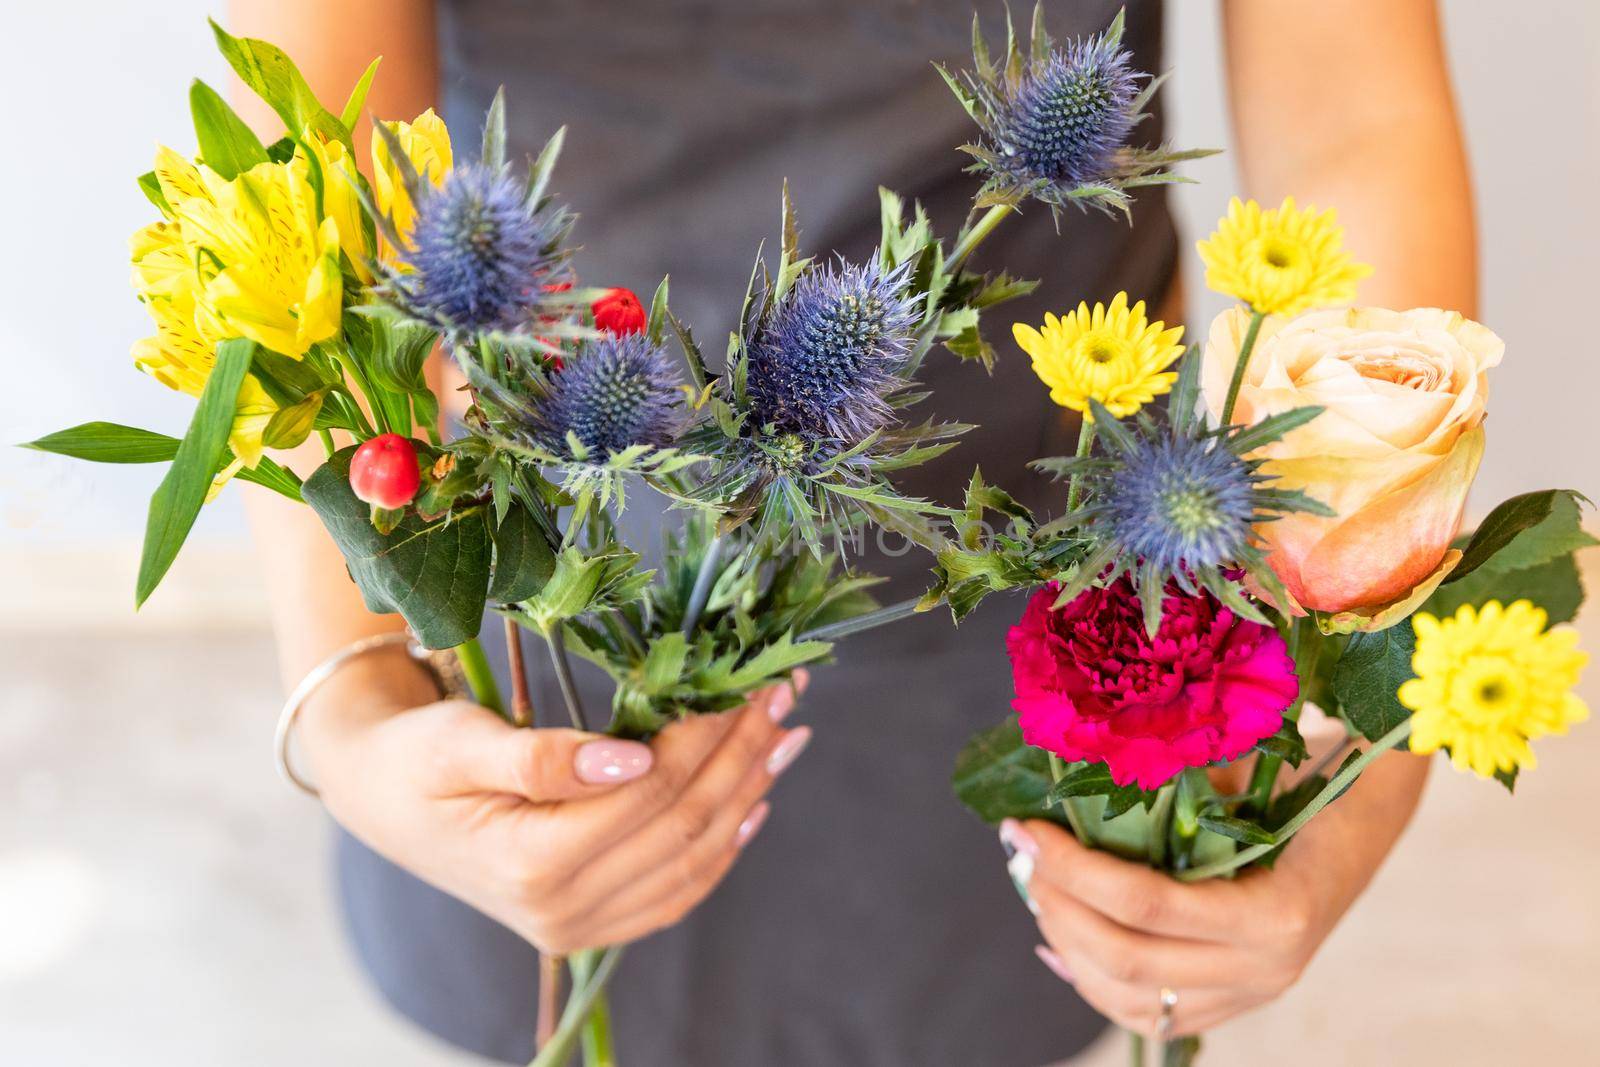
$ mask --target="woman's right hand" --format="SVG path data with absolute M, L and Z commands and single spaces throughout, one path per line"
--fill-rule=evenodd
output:
M 778 726 L 806 684 L 805 672 L 797 672 L 796 683 L 760 691 L 746 706 L 722 714 L 693 716 L 668 726 L 649 745 L 566 729 L 519 729 L 470 701 L 443 701 L 396 712 L 379 701 L 321 699 L 302 720 L 302 748 L 330 813 L 350 832 L 393 862 L 498 920 L 547 953 L 565 955 L 577 949 L 628 942 L 678 922 L 713 890 L 766 818 L 766 791 L 811 738 L 808 726 L 785 730 Z

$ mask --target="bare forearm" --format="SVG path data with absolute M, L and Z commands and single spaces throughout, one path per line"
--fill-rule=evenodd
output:
M 435 102 L 437 71 L 432 0 L 232 0 L 228 17 L 230 33 L 270 40 L 293 58 L 317 96 L 336 111 L 375 55 L 385 57 L 368 98 L 368 114 L 409 119 Z M 398 616 L 368 614 L 337 550 L 311 510 L 246 485 L 247 511 L 269 590 L 283 676 L 289 686 L 329 653 L 361 636 L 400 628 Z M 424 673 L 400 656 L 383 656 L 387 670 L 374 672 L 364 680 L 399 703 L 432 697 Z M 260 101 L 235 82 L 231 96 L 243 116 L 267 136 L 277 137 L 282 122 Z M 303 476 L 322 460 L 315 440 L 285 459 Z M 340 696 L 350 670 L 329 685 L 321 699 Z M 363 140 L 367 122 L 356 123 Z
M 1376 270 L 1361 286 L 1361 303 L 1395 307 L 1440 306 L 1475 315 L 1477 299 L 1476 239 L 1470 182 L 1433 0 L 1354 0 L 1338 4 L 1233 0 L 1225 8 L 1231 104 L 1240 166 L 1247 192 L 1265 203 L 1293 194 L 1299 202 L 1337 208 L 1346 232 L 1346 246 Z

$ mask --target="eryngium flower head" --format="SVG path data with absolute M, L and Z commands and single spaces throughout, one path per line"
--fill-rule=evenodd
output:
M 885 396 L 900 383 L 897 374 L 909 356 L 917 316 L 916 299 L 909 294 L 904 268 L 885 273 L 876 259 L 863 266 L 842 265 L 812 271 L 802 276 L 775 310 L 749 348 L 747 391 L 756 426 L 772 425 L 777 433 L 793 433 L 810 443 L 828 438 L 852 445 L 885 424 L 892 412 Z
M 452 335 L 514 330 L 535 319 L 542 286 L 560 282 L 566 277 L 565 258 L 560 246 L 569 219 L 559 208 L 529 206 L 524 186 L 508 172 L 472 163 L 455 169 L 417 205 L 416 222 L 398 259 L 411 269 L 394 280 L 408 306 L 422 318 Z
M 1002 100 L 992 126 L 993 148 L 999 166 L 1021 184 L 1045 183 L 1076 186 L 1097 181 L 1112 169 L 1115 154 L 1126 144 L 1136 120 L 1132 105 L 1146 76 L 1133 69 L 1131 54 L 1103 36 L 1073 41 L 1025 74 L 1014 93 Z
M 1110 533 L 1125 554 L 1140 557 L 1164 574 L 1186 569 L 1219 567 L 1232 564 L 1248 546 L 1255 507 L 1255 480 L 1247 462 L 1230 452 L 1221 438 L 1170 435 L 1150 436 L 1138 435 L 1108 474 L 1105 483 L 1105 507 Z
M 1046 33 L 1042 3 L 1035 9 L 1031 44 L 1025 48 L 1008 23 L 1008 47 L 993 59 L 975 21 L 973 70 L 956 75 L 939 68 L 946 82 L 985 135 L 977 143 L 962 146 L 976 161 L 971 169 L 988 177 L 976 198 L 977 207 L 1013 206 L 1030 197 L 1048 205 L 1055 214 L 1068 204 L 1130 214 L 1132 187 L 1174 181 L 1168 169 L 1179 161 L 1210 155 L 1212 151 L 1134 147 L 1128 143 L 1134 128 L 1147 116 L 1144 107 L 1158 83 L 1133 67 L 1133 55 L 1122 47 L 1124 15 L 1119 14 L 1102 34 L 1059 45 Z
M 552 377 L 549 392 L 537 403 L 534 436 L 543 446 L 561 456 L 570 453 L 568 434 L 574 435 L 581 446 L 601 458 L 639 444 L 661 449 L 672 444 L 683 425 L 682 396 L 673 363 L 664 348 L 638 333 L 619 337 L 605 337 L 582 345 Z

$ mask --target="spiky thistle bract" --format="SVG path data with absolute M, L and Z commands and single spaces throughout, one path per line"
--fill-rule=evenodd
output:
M 1033 285 L 1002 276 L 992 279 L 946 267 L 943 248 L 919 206 L 908 221 L 900 198 L 883 191 L 883 240 L 870 261 L 822 266 L 798 253 L 798 226 L 785 188 L 781 251 L 774 271 L 758 253 L 724 373 L 712 377 L 690 333 L 673 319 L 702 396 L 697 425 L 685 438 L 686 449 L 712 457 L 703 477 L 684 493 L 684 499 L 723 511 L 726 529 L 751 523 L 760 540 L 795 538 L 821 556 L 826 539 L 842 544 L 869 523 L 935 550 L 945 542 L 930 520 L 949 512 L 922 500 L 903 496 L 891 483 L 889 473 L 925 462 L 952 447 L 964 424 L 907 421 L 904 411 L 927 395 L 915 390 L 915 373 L 930 348 L 940 341 L 963 358 L 986 359 L 991 351 L 978 334 L 978 309 L 1029 292 Z
M 1245 427 L 1207 428 L 1196 415 L 1199 357 L 1193 348 L 1184 358 L 1164 419 L 1142 411 L 1133 419 L 1119 421 L 1097 402 L 1091 401 L 1099 454 L 1035 461 L 1033 467 L 1076 480 L 1083 504 L 1048 526 L 1050 536 L 1074 541 L 1080 554 L 1070 577 L 1063 582 L 1060 601 L 1066 603 L 1090 585 L 1129 576 L 1138 591 L 1151 633 L 1159 625 L 1163 595 L 1170 582 L 1192 595 L 1203 588 L 1244 618 L 1266 621 L 1258 606 L 1243 594 L 1237 577 L 1247 571 L 1263 588 L 1278 593 L 1282 590 L 1256 543 L 1253 527 L 1298 512 L 1332 515 L 1330 508 L 1300 492 L 1270 487 L 1273 477 L 1261 470 L 1265 461 L 1249 455 L 1321 414 L 1320 407 L 1296 408 Z
M 1163 79 L 1134 69 L 1132 54 L 1122 47 L 1124 15 L 1121 11 L 1103 33 L 1057 45 L 1045 28 L 1043 3 L 1035 7 L 1029 47 L 1024 51 L 1007 12 L 1007 36 L 1003 57 L 995 62 L 975 16 L 973 26 L 973 70 L 954 74 L 940 66 L 940 74 L 984 134 L 981 141 L 961 147 L 975 159 L 972 170 L 987 177 L 977 197 L 977 206 L 1016 205 L 1031 197 L 1049 206 L 1055 215 L 1066 205 L 1129 213 L 1131 188 L 1184 180 L 1168 169 L 1178 162 L 1213 154 L 1213 150 L 1176 151 L 1166 147 L 1142 148 L 1127 143 L 1147 114 L 1145 108 Z

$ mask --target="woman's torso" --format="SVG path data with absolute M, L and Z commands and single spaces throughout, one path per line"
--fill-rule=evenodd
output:
M 847 640 L 834 665 L 819 668 L 800 715 L 817 729 L 810 749 L 776 788 L 770 824 L 709 901 L 683 924 L 634 946 L 614 982 L 618 1036 L 626 1061 L 654 1067 L 744 1065 L 1029 1065 L 1062 1058 L 1088 1042 L 1100 1027 L 1090 1011 L 1031 957 L 1037 933 L 1008 882 L 998 844 L 949 794 L 948 769 L 966 736 L 1006 714 L 1010 687 L 1002 637 L 1019 606 L 998 596 L 955 631 L 941 612 Z M 876 242 L 879 184 L 924 202 L 944 235 L 958 227 L 976 184 L 956 150 L 975 130 L 929 63 L 966 64 L 972 7 L 966 2 L 632 0 L 623 3 L 448 0 L 440 10 L 447 117 L 463 156 L 497 85 L 506 85 L 512 141 L 531 152 L 561 123 L 570 127 L 554 189 L 578 211 L 579 270 L 586 283 L 648 290 L 670 272 L 673 306 L 715 354 L 732 323 L 759 242 L 776 238 L 781 182 L 789 180 L 807 253 L 864 256 Z M 1161 196 L 1146 194 L 1136 206 L 1137 225 L 1074 213 L 1057 234 L 1042 206 L 998 230 L 974 262 L 1044 281 L 1037 294 L 991 315 L 987 332 L 1002 353 L 993 374 L 935 353 L 924 367 L 928 412 L 981 427 L 904 484 L 910 492 L 956 501 L 974 466 L 1036 507 L 1050 509 L 1051 487 L 1023 466 L 1030 459 L 1069 451 L 1072 432 L 1007 339 L 1010 322 L 1124 290 L 1158 300 L 1171 276 L 1176 240 Z M 403 1011 L 450 1040 L 508 1060 L 525 1059 L 531 1039 L 534 953 L 514 936 L 343 838 L 340 862 L 351 929 L 373 976 Z M 1144 70 L 1159 68 L 1160 6 L 1129 5 L 1127 41 Z M 1087 0 L 1050 11 L 1057 37 L 1098 31 L 1116 14 L 1117 0 Z M 910 590 L 927 570 L 917 558 L 869 555 L 859 562 Z M 1159 117 L 1138 131 L 1142 140 L 1160 139 Z M 552 679 L 538 677 L 547 704 L 556 699 Z M 589 701 L 603 708 L 609 695 L 597 684 Z

